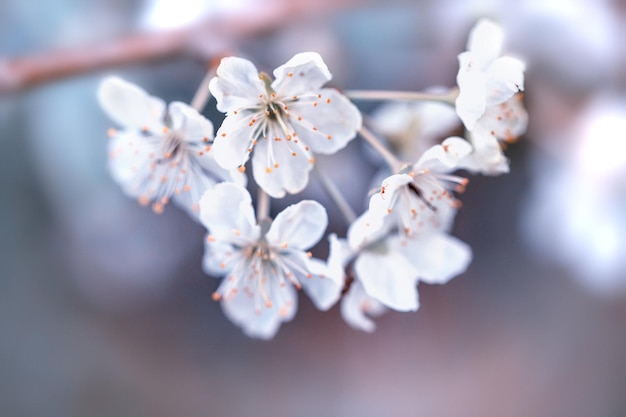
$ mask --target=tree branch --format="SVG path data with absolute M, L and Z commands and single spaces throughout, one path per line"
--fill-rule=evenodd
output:
M 41 54 L 10 59 L 0 59 L 0 94 L 20 91 L 45 83 L 69 77 L 109 68 L 137 63 L 151 62 L 186 56 L 208 63 L 213 59 L 221 55 L 239 41 L 275 30 L 316 13 L 323 13 L 338 9 L 354 3 L 359 0 L 321 0 L 314 2 L 306 0 L 272 0 L 268 2 L 261 2 L 258 8 L 251 8 L 242 13 L 218 16 L 213 16 L 191 26 L 174 30 L 137 34 L 111 41 L 68 49 L 45 52 Z

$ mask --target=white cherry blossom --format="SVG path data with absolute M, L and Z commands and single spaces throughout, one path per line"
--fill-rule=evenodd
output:
M 471 248 L 459 240 L 440 231 L 431 231 L 409 239 L 404 239 L 396 234 L 390 234 L 389 228 L 378 228 L 372 233 L 372 223 L 378 220 L 371 212 L 367 211 L 350 226 L 348 233 L 348 255 L 344 259 L 345 264 L 354 259 L 352 267 L 348 269 L 352 272 L 352 281 L 350 287 L 341 304 L 341 312 L 345 321 L 354 328 L 369 332 L 374 331 L 375 325 L 368 316 L 378 316 L 388 308 L 398 311 L 416 311 L 419 307 L 418 283 L 443 284 L 466 270 L 471 260 Z
M 101 82 L 98 92 L 99 103 L 108 116 L 123 129 L 110 129 L 109 156 L 109 168 L 113 177 L 128 195 L 137 198 L 142 205 L 151 205 L 155 212 L 160 213 L 171 199 L 187 210 L 193 217 L 197 218 L 199 200 L 203 193 L 220 181 L 234 180 L 241 184 L 245 183 L 245 177 L 239 172 L 229 172 L 218 165 L 212 155 L 213 125 L 193 108 L 181 102 L 173 102 L 167 107 L 161 99 L 148 95 L 142 88 L 116 77 L 107 77 Z
M 380 301 L 368 295 L 360 281 L 354 281 L 349 290 L 345 295 L 342 300 L 340 307 L 342 318 L 353 328 L 367 332 L 373 332 L 376 326 L 371 317 L 377 317 L 385 313 L 387 309 Z
M 378 229 L 376 233 L 370 233 L 369 226 L 375 219 L 370 211 L 366 211 L 351 225 L 348 231 L 348 244 L 354 255 L 353 271 L 354 275 L 354 280 L 360 282 L 367 295 L 377 300 L 389 308 L 399 311 L 416 311 L 419 306 L 416 288 L 418 276 L 418 272 L 400 251 L 401 242 L 398 236 L 389 234 L 387 230 Z
M 410 102 L 393 101 L 382 104 L 370 115 L 370 122 L 375 131 L 386 138 L 398 156 L 403 159 L 414 160 L 429 148 L 448 136 L 460 123 L 454 108 L 447 103 L 432 101 L 424 101 Z M 426 91 L 432 93 L 442 93 L 447 91 L 442 88 L 433 88 Z
M 375 324 L 370 317 L 376 317 L 381 315 L 388 310 L 379 300 L 369 295 L 365 290 L 361 282 L 352 265 L 349 268 L 349 277 L 346 276 L 346 268 L 354 259 L 360 255 L 358 249 L 352 249 L 346 239 L 340 239 L 334 234 L 329 235 L 330 251 L 328 261 L 329 271 L 335 278 L 339 277 L 338 281 L 345 282 L 348 289 L 342 298 L 340 310 L 343 318 L 351 327 L 361 331 L 371 332 L 375 330 Z M 384 274 L 378 277 L 384 279 L 394 279 L 388 274 Z M 363 215 L 354 224 L 360 224 L 364 222 Z M 412 288 L 408 288 L 408 293 L 412 292 Z M 366 274 L 366 279 L 371 276 Z M 392 302 L 391 304 L 399 304 Z
M 378 229 L 385 227 L 388 229 L 396 227 L 404 237 L 411 238 L 427 231 L 445 231 L 449 229 L 460 203 L 453 195 L 452 191 L 463 192 L 468 180 L 450 173 L 457 169 L 457 164 L 471 152 L 472 146 L 462 138 L 452 137 L 443 141 L 442 145 L 435 145 L 428 149 L 415 164 L 404 169 L 401 173 L 392 175 L 383 180 L 380 191 L 371 197 L 369 207 L 371 214 L 370 233 L 376 233 Z
M 474 128 L 469 134 L 470 139 L 474 148 L 472 153 L 459 162 L 459 167 L 475 173 L 482 173 L 488 175 L 496 175 L 510 172 L 508 158 L 504 155 L 502 143 L 512 143 L 525 133 L 528 123 L 528 116 L 523 104 L 522 94 L 517 94 L 506 101 L 497 105 L 487 107 L 483 116 L 479 119 Z
M 490 20 L 484 19 L 477 23 L 470 33 L 466 52 L 459 54 L 459 70 L 457 74 L 457 83 L 459 87 L 459 95 L 456 101 L 456 111 L 470 133 L 470 138 L 474 147 L 474 153 L 466 160 L 461 163 L 464 169 L 493 175 L 508 172 L 508 161 L 502 152 L 499 141 L 512 141 L 524 133 L 527 125 L 527 114 L 522 104 L 520 92 L 524 90 L 524 75 L 525 65 L 521 60 L 507 56 L 501 56 L 504 35 L 500 26 Z
M 249 60 L 235 57 L 223 58 L 217 70 L 217 76 L 211 80 L 210 89 L 217 101 L 217 108 L 227 115 L 217 134 L 214 149 L 216 161 L 226 169 L 243 167 L 252 154 L 253 176 L 262 189 L 272 197 L 281 198 L 287 193 L 297 193 L 307 185 L 309 172 L 315 163 L 314 154 L 331 154 L 343 148 L 356 134 L 361 125 L 361 115 L 357 108 L 345 97 L 336 90 L 321 87 L 331 79 L 331 75 L 321 57 L 315 52 L 297 54 L 286 63 L 274 70 L 274 81 L 270 81 L 268 74 L 261 74 Z
M 459 95 L 456 101 L 456 110 L 466 127 L 471 130 L 484 113 L 487 107 L 505 102 L 515 94 L 524 89 L 524 76 L 525 64 L 518 59 L 507 56 L 501 56 L 504 38 L 502 29 L 498 24 L 486 19 L 481 19 L 470 32 L 466 51 L 459 54 L 459 70 L 457 74 L 457 83 L 459 87 Z
M 211 275 L 225 277 L 212 298 L 220 301 L 224 311 L 228 318 L 243 329 L 247 335 L 265 339 L 273 338 L 281 323 L 292 319 L 297 309 L 297 289 L 303 288 L 319 309 L 326 310 L 338 300 L 343 284 L 341 277 L 331 273 L 325 262 L 311 258 L 307 250 L 319 241 L 327 226 L 326 210 L 316 201 L 305 200 L 285 208 L 271 223 L 266 219 L 257 224 L 249 193 L 243 188 L 231 183 L 221 183 L 205 193 L 200 202 L 200 220 L 210 230 L 206 242 L 203 264 L 205 272 Z

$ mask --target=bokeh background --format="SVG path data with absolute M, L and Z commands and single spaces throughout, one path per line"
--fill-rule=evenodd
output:
M 531 120 L 527 136 L 507 149 L 512 173 L 498 177 L 471 177 L 454 233 L 473 247 L 474 260 L 467 272 L 443 287 L 420 285 L 421 308 L 416 314 L 389 313 L 378 319 L 376 333 L 364 335 L 343 323 L 337 307 L 322 314 L 303 296 L 297 316 L 269 343 L 250 339 L 227 320 L 210 296 L 219 282 L 201 273 L 203 228 L 173 206 L 159 217 L 123 195 L 106 171 L 108 121 L 94 99 L 98 82 L 105 74 L 119 74 L 165 100 L 190 100 L 206 71 L 207 63 L 184 55 L 152 63 L 131 63 L 44 83 L 30 89 L 0 94 L 0 415 L 20 417 L 117 416 L 465 416 L 617 417 L 626 415 L 626 134 L 626 2 L 618 0 L 492 1 L 467 0 L 319 2 L 320 8 L 277 20 L 270 29 L 235 40 L 200 36 L 195 40 L 209 50 L 225 49 L 252 59 L 261 69 L 270 70 L 300 51 L 320 51 L 334 75 L 333 85 L 343 88 L 421 90 L 434 85 L 455 86 L 456 54 L 463 50 L 469 29 L 479 17 L 489 16 L 504 24 L 508 52 L 528 62 L 526 100 Z M 5 0 L 0 3 L 0 77 L 6 74 L 7 60 L 123 38 L 137 32 L 161 31 L 245 15 L 247 19 L 307 1 L 223 0 L 147 0 L 143 2 L 80 0 Z M 377 161 L 356 141 L 338 155 L 320 162 L 358 210 L 362 210 Z M 339 215 L 314 181 L 304 195 L 327 204 L 334 232 L 346 232 Z M 212 101 L 204 113 L 219 123 Z M 366 113 L 375 110 L 375 102 L 360 106 Z

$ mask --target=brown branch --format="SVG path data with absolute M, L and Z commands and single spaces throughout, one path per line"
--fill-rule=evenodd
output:
M 270 32 L 309 16 L 313 13 L 325 13 L 354 3 L 359 0 L 320 0 L 313 2 L 306 0 L 271 0 L 267 2 L 260 2 L 259 7 L 240 14 L 207 18 L 198 24 L 175 30 L 135 34 L 125 38 L 63 50 L 50 51 L 37 55 L 5 59 L 0 59 L 0 94 L 19 91 L 52 81 L 108 68 L 143 62 L 150 62 L 182 56 L 189 56 L 207 63 L 241 40 Z
M 182 52 L 187 34 L 183 31 L 176 32 L 143 34 L 100 44 L 83 46 L 72 49 L 45 52 L 39 55 L 18 58 L 0 63 L 0 93 L 17 91 L 59 79 L 98 70 L 136 62 L 151 61 L 171 57 Z

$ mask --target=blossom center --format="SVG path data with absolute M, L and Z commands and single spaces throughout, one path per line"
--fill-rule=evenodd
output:
M 138 195 L 138 200 L 140 204 L 145 206 L 150 204 L 154 212 L 160 214 L 169 202 L 172 195 L 187 192 L 192 192 L 197 188 L 199 193 L 201 189 L 198 178 L 201 173 L 201 167 L 194 163 L 190 155 L 191 147 L 183 138 L 180 132 L 174 131 L 167 127 L 163 127 L 163 132 L 155 134 L 144 129 L 138 138 L 122 144 L 111 153 L 111 158 L 116 158 L 124 154 L 133 157 L 137 162 L 129 167 L 133 177 L 130 182 L 130 188 L 134 194 Z M 192 209 L 197 210 L 200 195 L 193 195 L 192 199 L 197 204 L 192 204 Z M 201 145 L 200 155 L 211 147 L 206 143 Z M 208 142 L 207 137 L 204 142 Z

